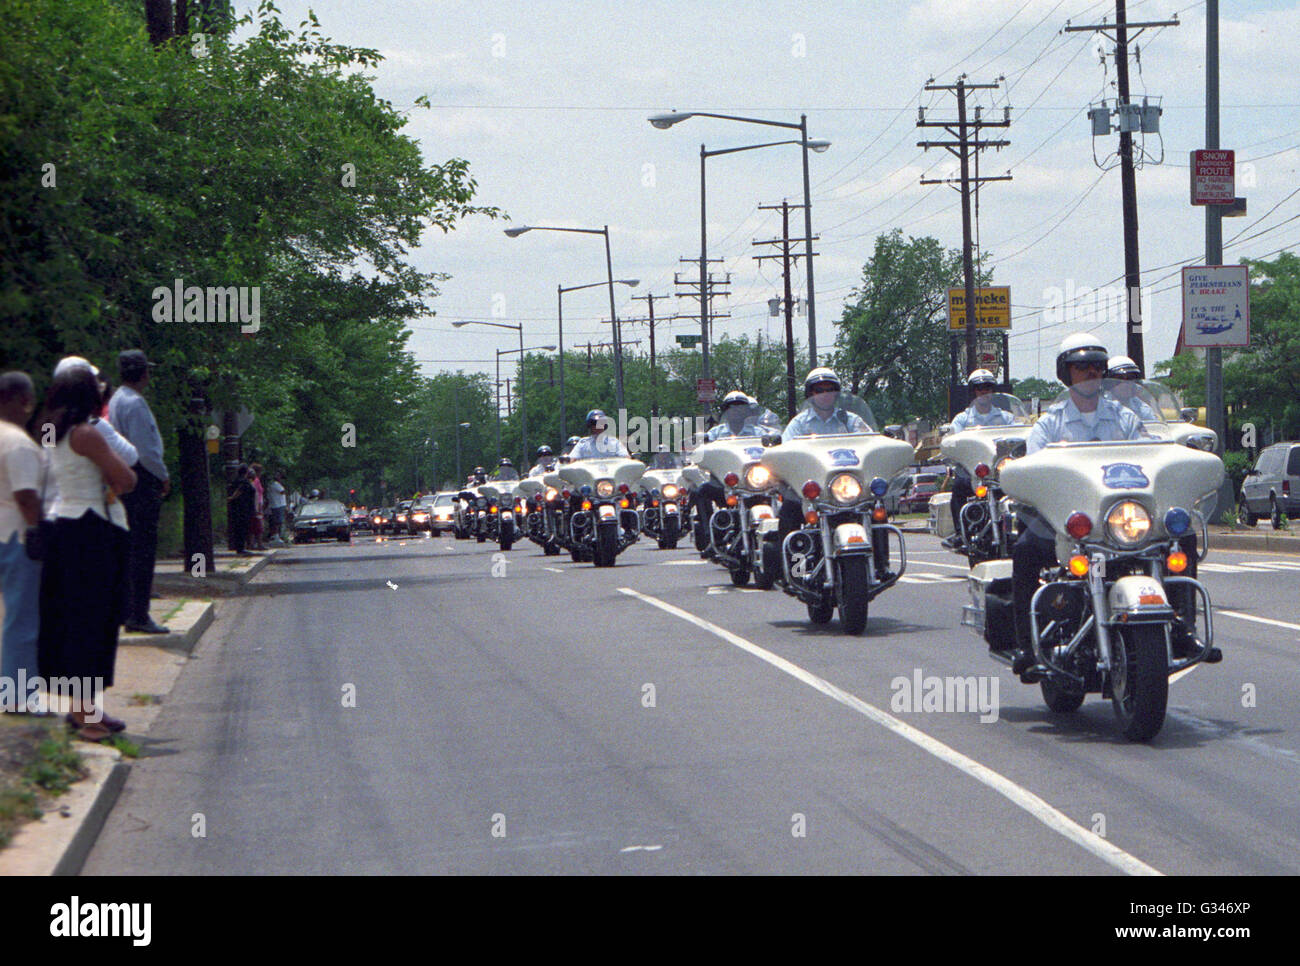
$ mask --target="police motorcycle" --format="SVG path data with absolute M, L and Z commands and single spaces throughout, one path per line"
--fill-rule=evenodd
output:
M 593 562 L 598 567 L 613 567 L 619 553 L 638 539 L 638 521 L 634 488 L 646 470 L 645 463 L 622 457 L 582 459 L 558 466 L 555 475 L 563 486 L 560 492 L 568 510 L 562 523 L 567 529 L 567 546 L 574 562 Z
M 468 539 L 473 538 L 480 543 L 485 542 L 487 529 L 487 498 L 480 492 L 479 487 L 486 482 L 486 471 L 480 466 L 475 468 L 467 479 L 466 484 L 457 494 L 454 534 L 459 539 Z
M 865 430 L 803 435 L 797 430 L 810 412 L 815 419 L 814 403 L 820 394 L 813 394 L 785 432 L 792 438 L 764 450 L 757 464 L 782 485 L 782 515 L 798 516 L 800 525 L 783 536 L 780 582 L 785 592 L 805 602 L 811 623 L 828 624 L 837 608 L 845 632 L 858 635 L 866 629 L 869 601 L 896 583 L 906 569 L 906 552 L 901 531 L 890 523 L 882 500 L 889 482 L 911 463 L 915 452 L 909 443 L 880 434 L 868 403 L 850 393 L 840 391 L 835 404 L 835 422 L 848 427 L 840 412 L 854 413 L 865 422 Z M 839 389 L 839 381 L 830 370 L 814 370 L 805 384 L 805 394 L 819 388 L 814 377 L 821 376 Z M 897 542 L 897 560 L 891 553 L 894 538 Z
M 1029 626 L 1035 664 L 1021 680 L 1040 684 L 1044 701 L 1052 712 L 1071 713 L 1093 692 L 1110 699 L 1124 737 L 1135 742 L 1149 740 L 1160 731 L 1165 717 L 1169 676 L 1202 661 L 1217 662 L 1222 656 L 1214 646 L 1211 601 L 1203 584 L 1186 574 L 1190 562 L 1183 540 L 1199 529 L 1202 557 L 1208 537 L 1205 520 L 1211 515 L 1225 467 L 1219 457 L 1149 430 L 1149 437 L 1129 441 L 1052 443 L 1003 467 L 999 483 L 1027 522 L 1039 519 L 1055 533 L 1056 566 L 1042 570 L 1030 609 Z M 1012 560 L 998 559 L 976 564 L 967 580 L 971 602 L 963 607 L 962 623 L 988 642 L 993 658 L 1008 664 L 1016 646 Z M 1155 398 L 1143 392 L 1141 401 L 1159 413 Z M 1114 395 L 1112 380 L 1102 380 L 1102 392 Z
M 496 541 L 502 551 L 509 551 L 521 533 L 517 524 L 518 508 L 515 491 L 519 480 L 518 472 L 508 458 L 503 458 L 493 479 L 479 486 L 479 494 L 487 500 L 487 512 L 484 535 L 486 539 Z
M 532 542 L 541 547 L 546 555 L 558 555 L 560 548 L 547 532 L 546 500 L 548 488 L 543 479 L 555 466 L 555 458 L 550 446 L 542 446 L 536 452 L 537 463 L 530 469 L 528 476 L 520 480 L 516 486 L 516 493 L 519 509 L 522 533 Z
M 682 479 L 684 461 L 675 454 L 662 450 L 650 457 L 650 465 L 638 482 L 640 530 L 645 536 L 656 541 L 660 550 L 676 549 L 688 512 L 688 490 Z
M 712 514 L 704 512 L 698 501 L 698 494 L 701 488 L 709 482 L 707 474 L 694 461 L 693 452 L 683 466 L 680 478 L 684 492 L 683 496 L 687 509 L 683 521 L 684 527 L 692 533 L 695 547 L 698 551 L 705 552 L 709 547 L 708 517 Z
M 771 589 L 781 570 L 781 558 L 778 537 L 779 526 L 774 505 L 778 483 L 769 469 L 759 464 L 767 443 L 773 445 L 779 440 L 780 417 L 748 398 L 740 434 L 716 433 L 724 424 L 715 427 L 716 438 L 698 447 L 692 455 L 720 504 L 707 519 L 709 556 L 728 570 L 734 586 L 746 586 L 752 577 L 758 589 Z
M 1015 509 L 1003 493 L 999 481 L 1001 471 L 1013 460 L 1025 454 L 1026 439 L 1032 429 L 1027 406 L 1015 396 L 994 391 L 991 404 L 1009 415 L 1015 421 L 1006 425 L 974 426 L 946 434 L 940 442 L 940 458 L 960 469 L 970 481 L 973 492 L 958 511 L 955 531 L 949 499 L 932 501 L 932 528 L 938 535 L 949 538 L 947 545 L 957 553 L 966 556 L 971 567 L 985 560 L 1008 557 L 1016 535 Z
M 1127 356 L 1114 356 L 1108 362 L 1107 378 L 1113 380 L 1110 393 L 1119 402 L 1132 410 L 1141 418 L 1148 433 L 1158 438 L 1168 438 L 1187 446 L 1215 453 L 1218 435 L 1211 429 L 1194 424 L 1195 409 L 1185 409 L 1176 395 L 1166 385 L 1142 378 L 1140 368 Z

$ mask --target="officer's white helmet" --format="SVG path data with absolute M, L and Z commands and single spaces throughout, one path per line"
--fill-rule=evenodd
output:
M 1141 378 L 1141 370 L 1131 358 L 1126 356 L 1113 356 L 1108 360 L 1107 378 L 1117 379 L 1136 377 Z
M 826 367 L 818 367 L 809 372 L 805 380 L 804 387 L 805 398 L 813 394 L 813 387 L 821 385 L 833 384 L 834 391 L 839 391 L 842 387 L 841 381 L 833 369 Z
M 969 374 L 967 382 L 968 387 L 974 387 L 980 385 L 988 385 L 995 386 L 997 381 L 993 373 L 986 369 L 981 368 L 973 371 Z
M 1056 372 L 1058 380 L 1068 386 L 1070 382 L 1068 367 L 1069 363 L 1098 362 L 1104 367 L 1109 361 L 1109 353 L 1095 335 L 1080 332 L 1068 336 L 1061 342 L 1056 360 Z

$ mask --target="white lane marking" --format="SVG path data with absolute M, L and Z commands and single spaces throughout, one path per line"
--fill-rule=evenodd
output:
M 557 573 L 566 573 L 563 569 L 554 567 L 544 566 L 543 569 L 549 571 Z
M 628 853 L 638 851 L 654 852 L 660 850 L 664 847 L 662 844 L 654 844 L 652 845 L 636 845 L 625 847 L 620 849 L 620 853 Z
M 931 574 L 922 572 L 914 574 L 905 574 L 899 578 L 900 582 L 920 584 L 930 584 L 944 582 L 963 582 L 967 579 L 965 577 L 943 574 Z
M 926 566 L 945 567 L 943 568 L 954 569 L 964 571 L 970 571 L 969 565 L 958 565 L 945 563 L 934 561 L 916 561 L 918 565 Z
M 721 586 L 709 586 L 706 590 L 706 595 L 716 595 L 727 594 L 735 592 L 746 593 L 765 593 L 761 589 L 755 588 L 745 588 Z
M 1300 624 L 1290 623 L 1272 619 L 1259 617 L 1238 612 L 1226 610 L 1215 610 L 1216 614 L 1232 617 L 1249 621 L 1300 631 Z
M 1199 569 L 1215 573 L 1230 573 L 1234 574 L 1249 573 L 1268 573 L 1287 572 L 1300 569 L 1300 563 L 1284 561 L 1263 561 L 1261 562 L 1243 562 L 1235 564 L 1203 563 L 1198 565 Z
M 1198 662 L 1169 676 L 1168 681 L 1171 684 L 1186 676 L 1200 666 L 1199 662 Z
M 1158 876 L 1162 873 L 1080 825 L 1036 795 L 997 772 L 795 664 L 719 626 L 656 598 L 623 586 L 620 591 L 688 622 L 753 655 L 849 708 L 970 776 L 1009 800 L 1054 831 L 1127 874 Z
M 680 566 L 703 565 L 710 563 L 710 561 L 702 560 L 678 560 L 661 562 L 660 565 L 665 566 Z

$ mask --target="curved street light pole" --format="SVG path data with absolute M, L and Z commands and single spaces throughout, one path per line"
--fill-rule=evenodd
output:
M 806 114 L 801 114 L 800 123 L 776 121 L 765 119 L 706 112 L 673 112 L 650 117 L 650 124 L 659 129 L 666 129 L 683 120 L 693 117 L 703 117 L 778 127 L 799 131 L 801 137 L 795 142 L 802 146 L 806 277 L 809 335 L 809 367 L 816 368 L 816 318 L 812 242 L 810 185 L 808 163 L 809 149 L 820 152 L 829 147 L 829 142 L 808 140 Z M 705 154 L 703 144 L 701 150 L 702 265 L 701 286 L 707 285 L 703 237 L 705 233 L 703 224 L 704 192 L 703 170 Z M 701 304 L 707 301 L 706 290 L 702 287 Z M 703 308 L 701 312 L 703 326 L 706 312 Z M 707 352 L 705 358 L 705 372 L 707 378 Z
M 567 414 L 565 398 L 564 355 L 562 313 L 562 297 L 564 293 L 585 289 L 606 286 L 606 281 L 572 286 L 557 285 L 558 346 L 560 366 L 560 440 L 562 445 L 567 438 Z M 616 279 L 614 283 L 635 287 L 640 283 L 640 279 Z

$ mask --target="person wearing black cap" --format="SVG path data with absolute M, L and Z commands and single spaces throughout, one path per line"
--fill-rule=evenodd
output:
M 167 633 L 168 629 L 152 620 L 149 609 L 155 563 L 161 499 L 170 492 L 170 481 L 164 460 L 161 436 L 155 419 L 143 393 L 149 381 L 149 370 L 154 364 L 148 361 L 143 351 L 134 349 L 121 352 L 118 361 L 122 386 L 110 400 L 108 418 L 117 431 L 136 447 L 140 461 L 133 467 L 138 481 L 134 491 L 123 496 L 129 523 L 129 559 L 127 571 L 127 601 L 124 625 L 129 631 L 158 634 Z

